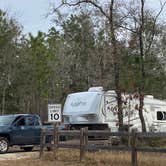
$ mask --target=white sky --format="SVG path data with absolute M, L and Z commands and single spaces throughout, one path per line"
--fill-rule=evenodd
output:
M 7 10 L 9 14 L 9 16 L 15 17 L 24 28 L 23 31 L 24 33 L 28 33 L 30 32 L 34 34 L 35 35 L 37 34 L 38 30 L 45 32 L 47 32 L 49 28 L 53 25 L 49 18 L 47 20 L 45 17 L 50 8 L 50 4 L 54 2 L 56 4 L 61 0 L 0 0 L 0 9 Z M 146 0 L 148 6 L 150 6 L 155 9 L 159 7 L 159 0 Z M 163 18 L 166 18 L 166 10 L 164 10 L 163 14 Z M 165 0 L 161 0 L 163 1 Z

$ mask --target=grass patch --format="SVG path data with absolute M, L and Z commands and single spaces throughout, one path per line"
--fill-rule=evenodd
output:
M 0 166 L 56 166 L 54 165 L 61 166 L 130 166 L 131 164 L 131 154 L 128 152 L 112 152 L 106 151 L 90 152 L 86 152 L 86 156 L 84 161 L 80 162 L 79 161 L 79 150 L 60 149 L 58 153 L 58 161 L 55 161 L 52 152 L 46 152 L 45 151 L 43 160 L 35 159 L 24 159 L 8 161 L 2 161 L 0 162 Z M 143 166 L 165 166 L 166 160 L 166 154 L 154 153 L 138 153 L 138 165 Z
M 140 138 L 136 140 L 137 147 L 141 147 L 139 146 L 144 147 L 153 147 L 162 148 L 166 147 L 166 139 L 164 138 L 152 137 L 154 138 Z M 126 144 L 123 142 L 126 146 L 127 144 L 126 142 Z M 132 139 L 131 142 L 132 144 Z

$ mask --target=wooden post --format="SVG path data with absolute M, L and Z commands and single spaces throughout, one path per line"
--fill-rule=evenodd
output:
M 132 147 L 131 158 L 132 164 L 130 165 L 134 166 L 137 166 L 138 165 L 137 162 L 137 155 L 136 142 L 136 134 L 134 128 L 132 131 L 132 145 L 131 149 Z
M 57 123 L 54 123 L 54 131 L 53 135 L 54 149 L 53 147 L 54 153 L 54 158 L 57 159 L 58 159 L 58 150 L 59 138 L 58 127 Z
M 80 162 L 84 159 L 85 151 L 85 141 L 84 134 L 85 128 L 81 128 L 80 133 Z
M 85 148 L 88 144 L 88 135 L 85 135 Z M 88 127 L 85 127 L 85 131 L 83 132 L 88 133 Z
M 112 143 L 112 136 L 109 136 L 108 139 L 108 145 L 111 145 Z M 111 128 L 109 128 L 109 132 L 111 133 Z
M 56 136 L 56 155 L 55 157 L 58 161 L 58 153 L 59 139 L 59 135 L 58 130 L 58 126 L 57 124 L 55 132 Z
M 46 135 L 46 129 L 44 128 L 41 129 L 41 134 L 40 147 L 40 151 L 39 158 L 42 159 L 43 159 L 44 147 L 45 147 Z
M 128 146 L 129 148 L 131 144 L 131 140 L 130 131 L 128 131 Z

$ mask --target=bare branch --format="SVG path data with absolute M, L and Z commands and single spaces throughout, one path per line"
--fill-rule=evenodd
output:
M 146 51 L 145 52 L 145 56 L 147 52 L 148 53 L 150 49 L 153 42 L 154 37 L 155 35 L 155 31 L 154 33 L 156 24 L 158 18 L 162 12 L 166 4 L 166 0 L 163 4 L 160 0 L 160 4 L 161 6 L 160 10 L 155 17 L 154 20 L 152 28 L 151 40 L 150 41 Z
M 87 3 L 90 4 L 98 9 L 110 22 L 110 16 L 108 15 L 107 14 L 102 7 L 97 4 L 91 0 L 79 0 L 78 2 L 72 3 L 65 1 L 67 0 L 62 0 L 62 2 L 56 9 L 55 7 L 52 13 L 57 12 L 59 8 L 60 8 L 66 5 L 72 7 L 77 6 L 83 3 Z M 115 25 L 116 26 L 120 28 L 121 28 L 125 29 L 134 33 L 135 33 L 137 32 L 132 29 L 128 27 L 121 25 L 117 25 L 119 24 Z M 129 14 L 128 12 L 125 16 L 120 19 L 121 21 L 125 18 L 129 16 Z
M 109 19 L 109 17 L 102 7 L 97 4 L 94 2 L 90 0 L 79 0 L 79 1 L 74 3 L 70 3 L 64 0 L 62 0 L 62 3 L 54 10 L 58 10 L 56 9 L 60 8 L 65 5 L 72 7 L 77 6 L 83 3 L 87 3 L 90 4 L 95 7 L 108 19 Z
M 120 25 L 114 25 L 120 28 L 122 28 L 129 31 L 133 33 L 137 33 L 138 32 L 133 30 L 133 29 L 126 26 Z

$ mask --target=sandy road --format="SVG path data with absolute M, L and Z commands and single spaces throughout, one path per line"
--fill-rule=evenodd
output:
M 0 161 L 7 160 L 14 160 L 28 158 L 32 158 L 36 159 L 34 158 L 39 158 L 39 152 L 18 152 L 16 153 L 12 153 L 0 154 Z
M 14 147 L 10 148 L 8 153 L 2 154 L 0 154 L 0 161 L 9 160 L 14 160 L 27 158 L 31 158 L 36 159 L 34 158 L 39 158 L 39 153 L 38 149 L 33 150 L 35 151 L 30 152 L 26 152 L 23 150 L 22 150 L 18 147 Z

